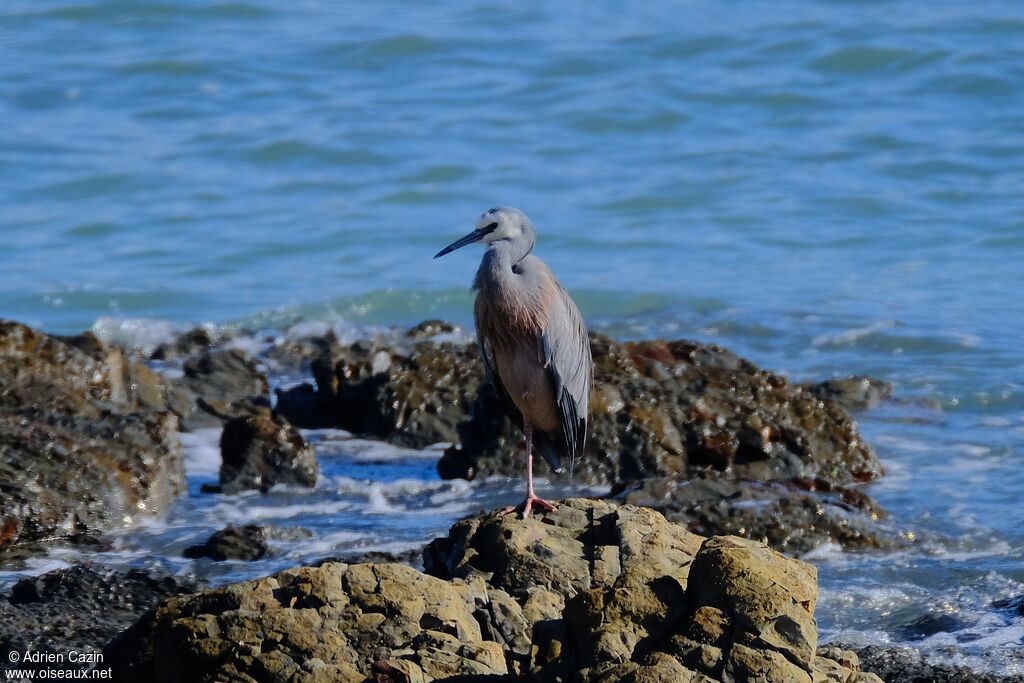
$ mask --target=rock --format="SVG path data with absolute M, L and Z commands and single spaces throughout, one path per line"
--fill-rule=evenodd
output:
M 625 482 L 652 477 L 696 476 L 701 473 L 760 480 L 812 477 L 838 485 L 870 480 L 883 472 L 876 456 L 860 436 L 853 421 L 839 404 L 763 370 L 719 347 L 684 341 L 615 342 L 601 335 L 591 335 L 591 346 L 596 365 L 592 407 L 592 434 L 585 459 L 576 466 L 577 477 L 589 483 Z M 381 339 L 344 348 L 325 346 L 311 365 L 317 383 L 279 393 L 279 411 L 296 425 L 314 427 L 334 426 L 414 448 L 445 441 L 454 443 L 438 465 L 445 478 L 519 473 L 518 435 L 484 377 L 476 345 L 420 342 L 408 347 Z M 412 335 L 433 331 L 437 323 L 427 322 Z
M 186 487 L 176 416 L 168 411 L 166 389 L 160 377 L 143 366 L 130 362 L 119 349 L 102 347 L 84 336 L 77 342 L 90 353 L 14 322 L 0 322 L 0 492 L 0 549 L 41 540 L 94 534 L 131 523 L 139 515 L 160 515 Z
M 620 502 L 650 507 L 701 535 L 735 535 L 763 542 L 780 551 L 800 555 L 826 543 L 834 543 L 846 549 L 891 549 L 909 543 L 898 532 L 879 522 L 887 517 L 886 513 L 865 494 L 848 487 L 834 486 L 823 480 L 806 479 L 762 481 L 701 477 L 693 479 L 650 479 L 624 486 L 613 492 L 613 498 Z
M 103 653 L 117 680 L 184 680 L 395 681 L 471 680 L 512 681 L 650 682 L 747 680 L 872 681 L 859 672 L 856 656 L 836 648 L 816 650 L 817 632 L 813 614 L 817 593 L 815 568 L 757 543 L 733 537 L 701 538 L 648 509 L 602 501 L 564 500 L 555 511 L 524 520 L 492 512 L 456 523 L 445 538 L 434 540 L 424 552 L 425 574 L 401 565 L 326 563 L 163 602 L 112 642 Z
M 411 328 L 406 332 L 406 336 L 411 339 L 428 339 L 442 335 L 455 333 L 459 331 L 458 327 L 445 321 L 431 319 L 419 323 Z
M 812 395 L 824 400 L 832 400 L 848 410 L 855 411 L 862 411 L 872 408 L 880 402 L 892 399 L 893 395 L 893 387 L 891 383 L 863 376 L 853 376 L 846 378 L 828 380 L 818 383 L 799 385 Z
M 172 407 L 181 417 L 183 426 L 187 430 L 219 426 L 233 417 L 252 415 L 270 415 L 269 387 L 267 378 L 250 355 L 239 349 L 219 349 L 215 348 L 186 359 L 183 366 L 183 379 L 177 383 L 187 391 Z
M 381 340 L 355 343 L 338 358 L 322 357 L 313 361 L 311 367 L 316 383 L 316 400 L 310 404 L 308 388 L 296 389 L 306 410 L 295 412 L 288 392 L 279 393 L 279 412 L 295 424 L 303 427 L 334 426 L 356 433 L 379 437 L 407 447 L 421 448 L 434 443 L 459 440 L 459 423 L 467 421 L 469 408 L 478 392 L 483 378 L 482 367 L 474 349 L 461 344 L 417 342 L 410 351 Z
M 767 671 L 788 671 L 788 664 L 806 673 L 793 672 L 777 679 L 810 677 L 817 646 L 817 632 L 814 614 L 817 597 L 817 572 L 814 566 L 786 558 L 763 544 L 735 537 L 712 537 L 704 543 L 690 570 L 693 589 L 688 596 L 692 611 L 690 632 L 698 640 L 722 647 L 726 671 L 734 670 L 737 678 L 752 677 Z M 701 609 L 710 611 L 715 617 L 696 618 Z
M 339 358 L 347 353 L 346 347 L 342 344 L 333 330 L 327 329 L 319 334 L 295 336 L 290 335 L 273 339 L 267 347 L 264 356 L 273 367 L 292 372 L 308 372 L 312 363 L 319 359 Z
M 266 530 L 261 525 L 246 525 L 241 527 L 229 526 L 213 534 L 202 544 L 190 546 L 184 550 L 183 556 L 187 558 L 208 558 L 216 561 L 233 560 L 251 561 L 260 559 L 266 555 L 269 549 L 266 540 Z
M 790 384 L 719 347 L 682 341 L 621 343 L 593 334 L 591 344 L 597 370 L 592 398 L 592 431 L 586 456 L 576 466 L 576 477 L 590 483 L 613 483 L 623 502 L 651 505 L 702 534 L 735 534 L 764 541 L 787 552 L 802 553 L 829 541 L 848 548 L 888 548 L 904 544 L 898 532 L 878 524 L 885 511 L 850 485 L 881 475 L 881 465 L 842 406 L 820 393 L 828 386 L 836 397 L 843 382 L 835 380 L 810 387 Z M 484 377 L 475 345 L 417 343 L 407 348 L 381 339 L 342 347 L 325 343 L 312 366 L 317 385 L 303 385 L 278 394 L 278 412 L 309 427 L 335 426 L 414 447 L 453 441 L 437 465 L 442 479 L 521 474 L 520 437 Z M 412 337 L 442 329 L 430 320 L 417 327 Z M 878 381 L 868 380 L 868 387 L 880 392 Z M 626 487 L 638 481 L 639 491 Z
M 618 342 L 594 334 L 590 340 L 595 362 L 594 399 L 592 403 L 592 431 L 585 460 L 577 465 L 576 472 L 589 481 L 622 482 L 652 477 L 681 475 L 691 478 L 704 472 L 760 480 L 814 477 L 838 484 L 869 480 L 882 474 L 878 459 L 858 433 L 855 424 L 837 403 L 820 399 L 720 347 L 684 341 Z M 473 464 L 474 472 L 482 474 L 518 472 L 520 464 L 493 435 L 502 433 L 488 427 L 481 442 L 472 430 L 462 430 L 462 455 L 452 452 L 445 457 L 459 457 Z M 472 420 L 486 422 L 493 418 L 477 403 Z
M 110 350 L 92 331 L 87 331 L 80 334 L 74 335 L 52 335 L 53 338 L 59 340 L 68 345 L 78 349 L 87 355 L 97 360 L 102 360 Z
M 233 680 L 363 681 L 372 673 L 404 672 L 406 680 L 430 681 L 440 674 L 501 675 L 507 672 L 501 648 L 492 641 L 484 641 L 473 613 L 474 597 L 483 589 L 469 584 L 460 585 L 432 578 L 403 565 L 328 564 L 319 567 L 288 570 L 267 578 L 224 587 L 186 598 L 172 598 L 151 611 L 104 649 L 105 663 L 113 667 L 116 680 L 178 681 Z
M 260 416 L 235 417 L 226 423 L 220 441 L 222 460 L 220 471 L 220 485 L 223 493 L 233 493 L 249 489 L 255 489 L 265 492 L 277 484 L 283 484 L 310 487 L 315 486 L 318 473 L 318 466 L 312 446 L 291 426 L 275 418 Z
M 150 359 L 162 361 L 185 358 L 191 356 L 195 356 L 210 350 L 216 343 L 224 341 L 222 333 L 214 334 L 209 328 L 197 327 L 176 337 L 173 341 L 161 344 L 151 353 Z
M 417 568 L 422 566 L 423 547 L 395 552 L 376 550 L 365 550 L 353 549 L 347 552 L 342 552 L 337 555 L 317 562 L 318 565 L 328 562 L 351 564 L 358 564 L 373 563 L 377 564 L 390 563 L 401 564 Z
M 36 577 L 23 579 L 13 586 L 7 599 L 0 601 L 0 662 L 9 662 L 8 653 L 12 651 L 34 651 L 66 654 L 72 650 L 80 652 L 97 652 L 118 633 L 133 623 L 147 610 L 166 597 L 193 592 L 199 588 L 195 583 L 165 576 L 154 576 L 140 570 L 118 572 L 85 565 L 53 571 Z M 66 669 L 86 666 L 65 661 Z
M 1020 595 L 1015 597 L 995 600 L 991 605 L 996 609 L 1005 611 L 1014 616 L 1024 616 L 1024 595 Z
M 652 510 L 602 501 L 569 500 L 534 521 L 499 515 L 486 515 L 457 522 L 447 537 L 430 543 L 424 553 L 425 572 L 444 578 L 487 582 L 491 589 L 506 591 L 523 605 L 522 616 L 533 626 L 533 672 L 541 681 L 582 670 L 582 680 L 607 681 L 630 680 L 721 680 L 726 671 L 738 681 L 765 674 L 767 680 L 810 680 L 815 667 L 817 631 L 813 611 L 817 595 L 815 568 L 787 558 L 761 544 L 734 538 L 701 538 Z M 552 608 L 539 614 L 525 609 L 539 595 L 553 595 Z M 560 601 L 565 601 L 560 620 L 556 615 Z
M 1020 683 L 1024 680 L 1024 676 L 998 676 L 975 672 L 965 668 L 953 665 L 929 663 L 920 651 L 909 648 L 886 646 L 867 646 L 856 650 L 862 670 L 874 674 L 883 681 L 909 683 Z
M 674 575 L 685 586 L 688 567 L 704 539 L 649 509 L 582 499 L 569 499 L 541 518 L 522 520 L 513 515 L 486 515 L 466 519 L 456 523 L 445 538 L 433 540 L 424 550 L 424 571 L 441 579 L 487 577 L 490 584 L 515 594 L 524 593 L 530 589 L 543 588 L 566 599 L 599 585 L 609 586 L 624 571 L 633 570 L 643 577 Z
M 952 633 L 960 630 L 966 626 L 964 620 L 957 615 L 944 612 L 927 612 L 902 625 L 899 629 L 900 640 L 911 641 L 922 640 L 939 633 Z

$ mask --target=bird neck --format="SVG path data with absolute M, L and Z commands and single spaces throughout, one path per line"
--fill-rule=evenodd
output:
M 491 244 L 485 253 L 476 276 L 475 287 L 480 290 L 500 291 L 509 289 L 515 276 L 513 267 L 528 255 L 529 251 L 512 242 L 502 240 Z

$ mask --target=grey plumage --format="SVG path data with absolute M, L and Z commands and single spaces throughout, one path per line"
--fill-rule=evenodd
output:
M 474 231 L 438 253 L 438 257 L 472 242 L 484 242 L 488 246 L 475 278 L 475 317 L 478 339 L 487 372 L 510 415 L 523 425 L 529 450 L 533 434 L 538 450 L 555 471 L 561 471 L 561 459 L 568 458 L 571 470 L 586 444 L 592 362 L 586 327 L 576 305 L 546 265 L 531 253 L 536 237 L 532 222 L 518 209 L 496 208 L 482 214 Z M 528 449 L 528 502 L 533 497 L 530 453 Z

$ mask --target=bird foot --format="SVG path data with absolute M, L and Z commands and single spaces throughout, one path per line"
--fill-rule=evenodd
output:
M 539 508 L 545 511 L 553 511 L 556 506 L 532 494 L 531 493 L 523 502 L 516 506 L 508 506 L 501 511 L 502 515 L 517 513 L 524 519 L 529 516 L 532 508 Z

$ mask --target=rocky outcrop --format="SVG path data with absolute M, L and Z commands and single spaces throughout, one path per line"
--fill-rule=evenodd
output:
M 403 565 L 326 563 L 163 602 L 110 644 L 103 654 L 118 680 L 175 681 L 249 680 L 427 682 L 435 680 L 548 681 L 878 681 L 873 675 L 861 673 L 854 654 L 816 647 L 816 572 L 812 566 L 783 556 L 759 543 L 733 537 L 703 539 L 648 509 L 578 499 L 562 502 L 554 512 L 525 520 L 493 513 L 460 522 L 424 551 L 425 574 Z
M 457 674 L 506 674 L 501 646 L 492 641 L 484 641 L 473 613 L 475 587 L 442 581 L 403 565 L 341 564 L 328 563 L 319 567 L 288 570 L 268 578 L 209 591 L 190 598 L 174 598 L 163 603 L 118 638 L 105 650 L 105 662 L 113 666 L 117 680 L 176 681 L 232 680 L 364 681 L 375 671 L 417 673 L 421 681 Z
M 89 334 L 65 340 L 42 334 L 16 322 L 0 322 L 0 549 L 33 541 L 93 534 L 132 522 L 137 516 L 160 514 L 185 488 L 182 454 L 178 441 L 178 419 L 169 409 L 171 390 L 160 375 L 128 359 L 119 349 L 105 347 Z
M 802 479 L 759 481 L 713 477 L 700 477 L 687 480 L 660 478 L 627 484 L 614 491 L 612 498 L 617 501 L 656 509 L 668 518 L 701 535 L 729 534 L 763 542 L 778 550 L 798 556 L 826 543 L 833 543 L 847 549 L 889 549 L 910 543 L 908 539 L 882 522 L 887 514 L 865 494 L 853 488 L 833 485 L 821 479 Z
M 234 493 L 249 489 L 256 489 L 265 492 L 277 484 L 284 484 L 311 487 L 315 485 L 318 473 L 318 466 L 312 446 L 291 426 L 278 419 L 266 416 L 247 416 L 230 419 L 225 425 L 220 442 L 222 461 L 220 472 L 220 490 L 225 493 Z
M 269 549 L 267 542 L 265 528 L 259 525 L 247 525 L 243 526 L 229 526 L 212 534 L 204 543 L 190 546 L 184 550 L 183 556 L 187 558 L 208 558 L 215 561 L 236 560 L 251 561 L 260 559 L 268 553 Z
M 180 400 L 172 407 L 181 416 L 183 427 L 188 430 L 219 426 L 233 417 L 253 415 L 270 415 L 269 384 L 257 361 L 244 351 L 230 348 L 215 348 L 202 351 L 185 359 L 183 366 L 183 378 L 177 381 L 182 391 Z
M 929 662 L 919 651 L 910 648 L 874 645 L 858 648 L 856 652 L 862 669 L 873 673 L 886 681 L 902 683 L 1024 683 L 1024 676 L 1018 675 L 1000 676 L 977 672 L 961 666 Z
M 140 570 L 120 572 L 84 565 L 66 568 L 18 581 L 5 599 L 0 599 L 0 667 L 10 661 L 8 654 L 12 651 L 68 654 L 72 649 L 81 652 L 97 652 L 117 634 L 132 624 L 147 610 L 161 600 L 170 596 L 193 592 L 199 588 L 195 583 L 165 576 L 154 576 Z M 92 666 L 88 662 L 76 663 L 65 660 L 62 666 L 72 668 Z
M 897 532 L 878 524 L 885 511 L 850 485 L 878 477 L 883 469 L 842 405 L 862 408 L 890 393 L 891 386 L 862 377 L 796 386 L 719 347 L 683 341 L 617 342 L 592 334 L 591 345 L 596 367 L 592 401 L 591 432 L 585 457 L 576 465 L 576 477 L 591 483 L 613 484 L 627 502 L 653 506 L 699 533 L 743 535 L 791 552 L 804 552 L 827 541 L 851 548 L 880 548 L 902 543 Z M 454 442 L 437 465 L 443 479 L 522 474 L 519 434 L 484 378 L 476 346 L 435 341 L 450 330 L 431 320 L 401 338 L 360 342 L 346 347 L 329 338 L 303 348 L 317 386 L 305 385 L 279 393 L 277 411 L 299 424 L 312 427 L 336 426 L 415 447 L 446 441 Z M 435 338 L 431 343 L 416 343 L 421 332 Z
M 881 465 L 844 409 L 819 391 L 789 383 L 720 347 L 684 341 L 618 342 L 592 334 L 591 345 L 596 367 L 592 404 L 592 432 L 585 459 L 575 468 L 578 476 L 591 483 L 615 483 L 654 477 L 691 477 L 704 473 L 759 480 L 815 477 L 837 485 L 869 480 L 881 475 Z M 335 426 L 414 447 L 448 441 L 458 444 L 445 453 L 438 470 L 448 478 L 518 473 L 522 466 L 514 450 L 519 436 L 485 381 L 476 346 L 450 343 L 416 343 L 409 346 L 378 340 L 340 349 L 328 344 L 309 362 L 317 383 L 280 393 L 278 410 L 300 426 Z
M 893 398 L 893 387 L 891 383 L 864 376 L 851 376 L 851 377 L 832 379 L 817 383 L 800 385 L 811 394 L 821 399 L 834 401 L 847 410 L 854 411 L 860 411 L 870 409 L 879 403 Z
M 197 327 L 177 336 L 172 340 L 158 345 L 148 357 L 153 361 L 168 361 L 196 356 L 208 351 L 216 344 L 224 341 L 224 336 L 222 332 L 202 327 Z

